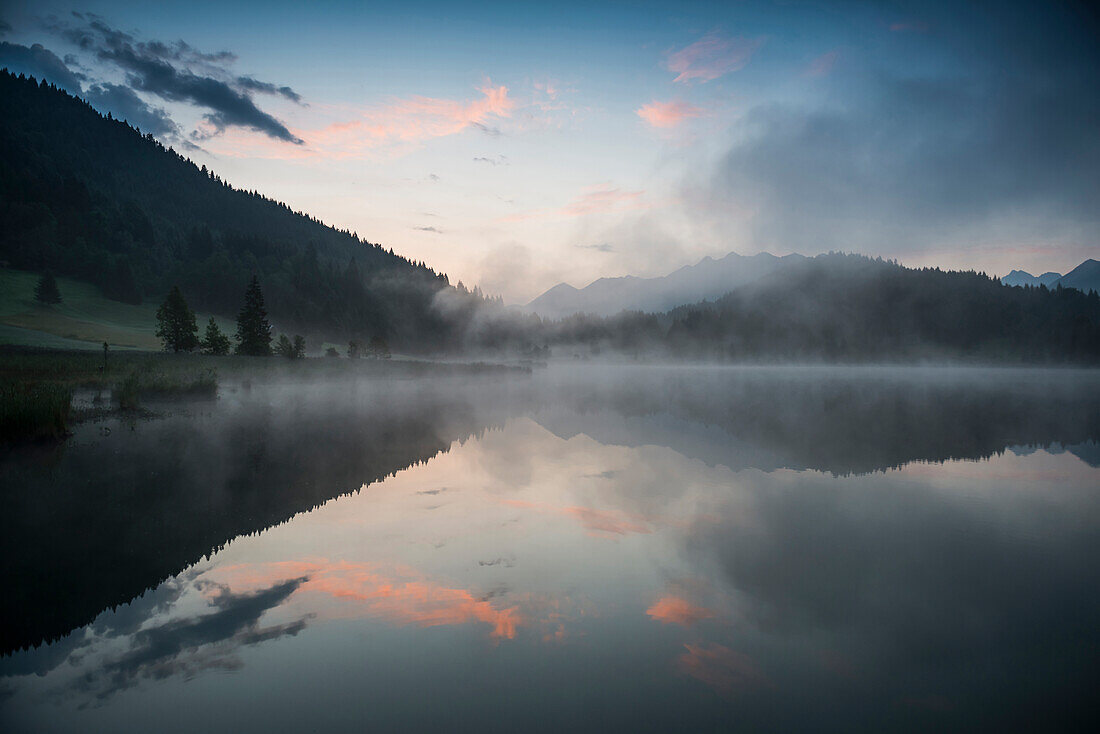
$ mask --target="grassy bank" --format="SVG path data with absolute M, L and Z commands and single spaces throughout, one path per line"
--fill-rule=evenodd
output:
M 72 390 L 62 385 L 46 384 L 7 383 L 0 385 L 0 440 L 59 438 L 67 433 L 71 410 Z
M 56 280 L 63 300 L 60 304 L 48 305 L 35 301 L 34 289 L 39 277 L 38 273 L 0 267 L 0 344 L 17 344 L 51 348 L 99 350 L 103 342 L 110 343 L 112 350 L 159 350 L 162 344 L 155 334 L 155 314 L 161 298 L 151 298 L 139 305 L 124 304 L 105 298 L 97 286 L 60 276 Z M 232 320 L 218 317 L 219 327 L 232 334 Z M 205 324 L 210 315 L 206 313 L 197 313 L 198 324 Z

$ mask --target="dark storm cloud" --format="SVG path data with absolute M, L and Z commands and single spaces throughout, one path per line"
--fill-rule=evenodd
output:
M 816 252 L 831 248 L 888 250 L 893 242 L 907 247 L 934 237 L 1011 218 L 1040 233 L 1048 227 L 1073 226 L 1100 235 L 1100 94 L 1100 48 L 1069 12 L 1057 6 L 1031 11 L 1005 6 L 994 15 L 955 9 L 941 22 L 930 9 L 922 10 L 935 32 L 910 37 L 909 41 L 947 61 L 934 72 L 911 72 L 900 55 L 889 64 L 874 56 L 863 57 L 846 75 L 835 74 L 823 82 L 826 101 L 814 107 L 793 103 L 760 107 L 746 113 L 736 130 L 737 142 L 719 162 L 710 186 L 695 200 L 718 211 L 734 202 L 753 211 L 751 235 L 759 242 Z
M 129 72 L 128 81 L 133 88 L 154 94 L 171 101 L 188 102 L 213 110 L 205 117 L 219 132 L 230 126 L 238 126 L 252 129 L 274 138 L 297 144 L 303 143 L 274 117 L 260 110 L 247 95 L 235 90 L 226 83 L 211 77 L 197 75 L 185 70 L 178 70 L 167 62 L 153 57 L 140 55 L 130 46 L 125 44 L 119 47 L 101 49 L 97 53 L 100 59 L 113 62 Z
M 95 15 L 74 13 L 78 27 L 52 20 L 48 28 L 102 61 L 116 66 L 126 72 L 127 84 L 134 90 L 150 93 L 170 101 L 188 103 L 211 110 L 204 118 L 212 129 L 192 134 L 200 140 L 222 132 L 228 127 L 244 127 L 293 144 L 303 144 L 283 123 L 259 108 L 248 94 L 254 92 L 276 94 L 301 104 L 301 97 L 294 90 L 243 76 L 233 76 L 221 66 L 236 59 L 235 55 L 227 51 L 203 53 L 184 42 L 139 41 L 129 33 L 113 28 Z M 203 73 L 196 73 L 189 66 L 198 66 Z
M 251 77 L 245 76 L 241 76 L 236 78 L 236 85 L 241 89 L 283 97 L 298 104 L 304 104 L 300 95 L 288 86 L 276 86 L 275 84 L 259 81 Z
M 90 86 L 85 95 L 86 100 L 94 107 L 102 112 L 110 111 L 114 116 L 125 121 L 145 132 L 149 132 L 159 138 L 177 136 L 180 129 L 165 110 L 148 105 L 129 87 L 108 83 Z
M 73 72 L 66 63 L 51 51 L 36 43 L 29 47 L 7 42 L 0 42 L 0 68 L 5 68 L 14 73 L 21 73 L 49 81 L 74 94 L 81 95 L 83 75 Z

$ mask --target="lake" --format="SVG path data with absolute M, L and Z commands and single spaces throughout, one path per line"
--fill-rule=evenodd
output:
M 7 449 L 1 457 L 3 594 L 0 723 L 4 732 L 293 731 L 793 731 L 1094 730 L 1100 604 L 1100 373 L 1068 370 L 903 368 L 553 366 L 530 375 L 224 386 L 218 401 L 150 406 L 159 417 L 86 422 L 64 444 Z

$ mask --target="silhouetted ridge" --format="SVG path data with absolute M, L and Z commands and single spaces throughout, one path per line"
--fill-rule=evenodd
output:
M 46 269 L 99 284 L 107 296 L 127 303 L 163 296 L 171 285 L 178 282 L 192 306 L 230 316 L 236 313 L 244 287 L 252 273 L 259 275 L 277 327 L 340 337 L 380 335 L 398 346 L 432 348 L 444 343 L 452 328 L 432 307 L 437 292 L 449 288 L 447 277 L 345 230 L 338 230 L 255 191 L 237 190 L 217 175 L 122 121 L 102 116 L 87 103 L 46 82 L 14 75 L 0 71 L 0 161 L 0 257 L 14 267 L 36 270 Z

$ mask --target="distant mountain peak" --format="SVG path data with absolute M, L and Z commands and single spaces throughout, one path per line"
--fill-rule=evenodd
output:
M 677 306 L 718 298 L 787 264 L 806 259 L 800 255 L 777 256 L 764 252 L 749 256 L 731 252 L 717 259 L 707 255 L 694 264 L 685 265 L 665 276 L 646 278 L 632 275 L 599 278 L 583 288 L 564 287 L 564 283 L 551 288 L 527 304 L 526 309 L 547 317 L 562 317 L 577 313 L 612 315 L 623 310 L 639 310 L 649 312 L 666 311 Z

